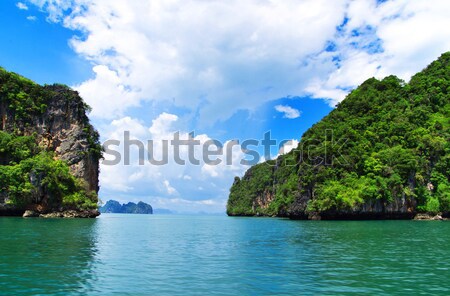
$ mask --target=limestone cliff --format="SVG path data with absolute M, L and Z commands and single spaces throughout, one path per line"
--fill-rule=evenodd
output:
M 98 179 L 99 175 L 99 160 L 101 156 L 101 150 L 98 133 L 90 123 L 86 114 L 89 108 L 84 102 L 77 92 L 66 86 L 57 84 L 53 85 L 40 86 L 31 81 L 16 74 L 8 72 L 0 68 L 0 131 L 18 137 L 30 136 L 34 138 L 39 150 L 50 152 L 54 160 L 60 160 L 69 166 L 71 175 L 82 181 L 83 190 L 96 194 L 99 189 Z M 32 169 L 29 173 L 30 182 L 34 188 L 33 204 L 41 204 L 47 200 L 50 190 L 45 191 L 41 185 L 45 173 L 36 174 L 36 170 Z M 14 153 L 0 152 L 1 157 L 0 164 L 6 166 L 20 162 L 13 159 Z M 7 193 L 13 187 L 3 184 L 0 188 L 4 199 L 8 198 Z
M 61 85 L 44 86 L 49 95 L 45 109 L 42 114 L 32 114 L 25 120 L 16 117 L 16 112 L 8 106 L 6 100 L 0 101 L 0 116 L 2 120 L 1 130 L 12 133 L 15 132 L 24 135 L 31 135 L 36 134 L 39 146 L 43 147 L 47 150 L 54 151 L 57 158 L 67 162 L 75 176 L 84 179 L 89 185 L 90 190 L 98 191 L 98 181 L 99 167 L 98 156 L 94 153 L 90 152 L 94 141 L 98 140 L 97 133 L 89 122 L 89 120 L 85 112 L 86 106 L 82 99 L 77 92 Z

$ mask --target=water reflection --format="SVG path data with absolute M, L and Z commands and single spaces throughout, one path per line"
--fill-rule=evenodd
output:
M 97 220 L 93 219 L 29 219 L 0 217 L 0 290 L 2 295 L 32 295 L 41 294 L 66 295 L 75 292 L 80 293 L 91 288 L 88 283 L 94 282 L 92 268 L 97 246 L 97 232 L 96 228 Z

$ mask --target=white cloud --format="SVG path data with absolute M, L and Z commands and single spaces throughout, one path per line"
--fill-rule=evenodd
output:
M 223 213 L 226 206 L 226 199 L 210 199 L 200 200 L 194 201 L 181 198 L 163 198 L 157 197 L 155 198 L 150 198 L 149 201 L 153 208 L 164 208 L 181 213 L 193 213 L 197 212 L 216 213 Z
M 92 108 L 91 116 L 109 119 L 117 118 L 123 115 L 126 109 L 132 106 L 138 106 L 140 101 L 139 96 L 139 92 L 124 84 L 119 76 L 119 73 L 103 65 L 99 65 L 92 68 L 95 74 L 95 78 L 86 81 L 74 87 Z
M 178 120 L 178 116 L 164 112 L 163 113 L 159 115 L 156 119 L 152 120 L 152 125 L 149 129 L 150 133 L 155 136 L 159 137 L 163 135 L 167 135 L 171 130 L 173 127 L 172 128 L 172 124 Z
M 170 144 L 164 153 L 162 141 L 166 140 L 170 142 L 173 138 L 175 132 L 179 132 L 180 140 L 187 140 L 189 135 L 187 131 L 177 129 L 178 116 L 164 112 L 151 121 L 151 125 L 147 126 L 140 120 L 129 117 L 114 120 L 109 124 L 100 127 L 100 132 L 105 139 L 115 139 L 121 142 L 119 146 L 112 146 L 108 148 L 121 153 L 121 160 L 119 164 L 113 165 L 106 165 L 102 162 L 100 178 L 101 188 L 100 197 L 115 195 L 130 200 L 140 199 L 145 201 L 152 197 L 189 200 L 195 202 L 206 200 L 226 199 L 229 187 L 233 181 L 234 175 L 242 176 L 248 167 L 240 164 L 240 160 L 245 156 L 239 145 L 230 145 L 231 153 L 226 149 L 213 145 L 208 150 L 221 150 L 223 154 L 217 157 L 222 161 L 217 166 L 206 163 L 203 157 L 203 144 L 212 139 L 206 134 L 195 135 L 193 139 L 201 143 L 195 146 L 193 155 L 199 161 L 198 165 L 189 162 L 189 152 L 186 145 L 181 146 L 179 155 L 181 159 L 186 161 L 184 165 L 177 164 L 174 160 L 174 153 L 173 148 Z M 123 137 L 125 131 L 129 131 L 131 140 L 138 140 L 144 144 L 143 156 L 145 161 L 140 163 L 139 149 L 134 143 L 130 150 L 130 165 L 124 165 L 125 158 Z M 167 154 L 168 163 L 164 165 L 151 164 L 148 160 L 149 147 L 148 140 L 152 140 L 154 149 L 153 154 L 154 159 L 159 160 L 163 159 L 163 153 Z M 110 161 L 115 158 L 108 154 L 105 155 L 105 160 Z M 227 164 L 227 155 L 231 161 Z M 223 146 L 227 147 L 228 141 Z
M 23 10 L 28 10 L 28 6 L 24 3 L 20 2 L 19 1 L 16 5 L 18 9 Z
M 256 0 L 219 2 L 215 1 L 128 1 L 100 0 L 93 2 L 82 0 L 65 1 L 57 0 L 31 0 L 49 13 L 49 19 L 59 21 L 66 27 L 83 32 L 83 37 L 73 37 L 71 44 L 75 52 L 99 66 L 94 67 L 95 77 L 77 86 L 82 95 L 93 108 L 92 117 L 113 118 L 120 115 L 131 106 L 137 106 L 142 100 L 161 101 L 170 101 L 173 105 L 197 111 L 203 124 L 230 117 L 237 109 L 252 109 L 265 102 L 289 95 L 301 95 L 311 72 L 308 67 L 302 67 L 302 63 L 310 55 L 321 51 L 326 41 L 334 36 L 336 26 L 342 21 L 345 10 L 345 0 L 330 1 L 316 0 L 260 1 Z M 69 6 L 71 10 L 70 16 L 63 14 Z
M 328 1 L 324 0 L 282 1 L 235 0 L 223 2 L 213 1 L 134 1 L 100 0 L 93 2 L 85 0 L 30 0 L 48 13 L 48 20 L 62 23 L 65 27 L 83 32 L 82 38 L 75 36 L 71 41 L 74 51 L 94 63 L 95 77 L 76 86 L 93 108 L 92 116 L 111 119 L 122 115 L 130 107 L 139 105 L 143 100 L 168 101 L 175 106 L 187 108 L 199 114 L 201 123 L 210 123 L 228 118 L 238 109 L 253 109 L 264 102 L 287 96 L 300 96 L 309 94 L 317 98 L 330 99 L 332 105 L 342 100 L 349 90 L 371 76 L 382 77 L 392 73 L 406 79 L 450 47 L 450 18 L 450 3 L 446 0 L 387 1 L 349 0 Z M 334 44 L 336 50 L 324 51 L 327 42 Z
M 27 16 L 27 18 L 26 19 L 30 21 L 36 21 L 37 19 L 37 17 L 35 16 Z
M 316 57 L 314 63 L 321 66 L 328 65 L 328 70 L 312 79 L 306 89 L 313 97 L 331 99 L 330 104 L 334 105 L 343 99 L 350 89 L 354 88 L 370 77 L 382 78 L 392 74 L 408 81 L 412 75 L 422 69 L 442 53 L 450 50 L 450 31 L 442 29 L 450 26 L 450 2 L 443 0 L 430 1 L 424 0 L 409 1 L 405 0 L 398 0 L 386 1 L 378 5 L 373 1 L 366 1 L 358 0 L 350 2 L 347 11 L 348 22 L 335 36 L 332 40 L 335 46 L 334 50 L 330 52 L 323 52 Z
M 203 163 L 201 169 L 202 173 L 212 178 L 213 179 L 222 178 L 225 176 L 241 176 L 245 171 L 248 167 L 241 164 L 241 160 L 245 159 L 245 154 L 242 150 L 240 145 L 234 140 L 229 140 L 224 143 L 222 149 L 218 149 L 224 156 L 220 158 L 221 162 L 217 164 L 213 164 Z M 215 158 L 211 156 L 210 160 L 214 160 Z
M 279 155 L 287 154 L 288 153 L 294 149 L 296 149 L 298 147 L 299 141 L 294 139 L 288 141 L 280 148 L 279 153 Z
M 293 119 L 300 117 L 301 113 L 300 111 L 296 109 L 286 105 L 277 105 L 273 108 L 275 108 L 275 110 L 281 113 L 283 113 L 283 116 L 284 118 Z
M 169 181 L 168 180 L 164 180 L 164 183 L 163 183 L 166 188 L 168 194 L 171 195 L 176 194 L 177 192 L 177 190 L 173 187 L 171 186 Z

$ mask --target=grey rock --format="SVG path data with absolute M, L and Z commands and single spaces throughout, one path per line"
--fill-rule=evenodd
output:
M 429 213 L 418 213 L 414 218 L 414 220 L 422 220 L 439 221 L 446 220 L 446 218 L 443 218 L 441 214 L 434 215 Z
M 100 215 L 100 212 L 96 210 L 84 210 L 80 211 L 74 210 L 65 210 L 67 211 L 49 212 L 51 213 L 40 214 L 39 217 L 44 218 L 94 218 Z
M 24 214 L 23 215 L 24 218 L 35 217 L 39 217 L 39 213 L 36 212 L 31 210 L 26 210 Z
M 98 192 L 99 188 L 98 180 L 99 170 L 99 161 L 98 156 L 91 152 L 90 139 L 94 138 L 96 132 L 90 123 L 85 111 L 85 105 L 78 93 L 64 86 L 58 85 L 44 86 L 53 92 L 54 96 L 49 98 L 45 112 L 41 115 L 32 118 L 32 124 L 27 124 L 23 122 L 15 120 L 13 111 L 9 109 L 6 103 L 0 102 L 0 117 L 5 119 L 1 129 L 8 132 L 19 131 L 24 135 L 31 135 L 36 133 L 39 144 L 51 151 L 55 151 L 56 158 L 66 161 L 70 166 L 71 172 L 77 177 L 85 179 L 88 189 Z

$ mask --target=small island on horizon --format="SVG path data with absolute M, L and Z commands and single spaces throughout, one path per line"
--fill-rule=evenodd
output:
M 153 209 L 151 205 L 140 201 L 137 204 L 133 202 L 130 202 L 122 204 L 115 200 L 108 200 L 105 204 L 105 205 L 99 208 L 100 213 L 111 213 L 134 214 L 153 214 Z

